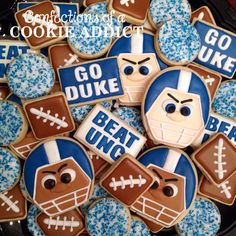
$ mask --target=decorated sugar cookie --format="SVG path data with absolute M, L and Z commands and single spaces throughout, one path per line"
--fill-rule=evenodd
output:
M 234 174 L 224 182 L 219 185 L 218 186 L 213 183 L 211 183 L 208 179 L 203 176 L 202 177 L 199 184 L 198 193 L 206 197 L 214 200 L 226 205 L 233 205 L 236 197 L 236 174 Z
M 195 198 L 197 187 L 197 177 L 196 170 L 189 158 L 185 153 L 179 150 L 161 146 L 151 149 L 142 154 L 139 160 L 141 164 L 145 165 L 148 169 L 152 171 L 155 176 L 155 181 L 148 191 L 143 194 L 131 207 L 131 210 L 135 211 L 137 214 L 165 227 L 169 227 L 175 224 L 186 212 L 191 206 Z
M 3 193 L 14 187 L 19 180 L 20 179 L 21 169 L 20 162 L 18 158 L 9 150 L 5 148 L 0 147 L 0 193 Z
M 191 7 L 187 0 L 152 0 L 150 4 L 149 13 L 149 18 L 155 28 L 159 27 L 166 22 L 173 19 L 182 19 L 189 20 L 191 15 Z
M 141 236 L 139 235 L 146 236 L 151 236 L 150 232 L 147 226 L 144 221 L 140 218 L 136 216 L 131 216 L 131 229 L 129 233 L 129 236 Z
M 28 101 L 24 103 L 24 110 L 29 122 L 35 137 L 38 139 L 42 139 L 71 132 L 75 129 L 75 127 L 72 116 L 71 116 L 66 99 L 63 93 L 55 93 L 55 94 Z
M 87 201 L 90 195 L 93 185 L 94 174 L 93 173 L 92 165 L 84 149 L 77 143 L 71 139 L 67 138 L 57 138 L 48 140 L 38 145 L 29 155 L 25 163 L 24 172 L 24 179 L 27 191 L 35 203 L 41 208 L 43 212 L 50 216 L 54 216 L 58 214 L 63 213 L 78 206 Z
M 103 2 L 105 0 L 84 0 L 83 2 L 83 6 L 87 7 L 91 5 L 99 2 Z
M 1 100 L 5 99 L 8 95 L 10 91 L 9 90 L 8 86 L 0 85 L 0 100 Z
M 212 102 L 214 98 L 217 90 L 218 90 L 220 84 L 222 80 L 222 78 L 219 74 L 213 73 L 207 69 L 197 65 L 193 64 L 189 64 L 188 67 L 194 71 L 199 74 L 206 84 L 211 96 L 211 100 Z
M 157 57 L 156 52 L 154 46 L 154 38 L 153 34 L 147 31 L 141 32 L 129 31 L 131 32 L 127 32 L 128 37 L 122 37 L 114 41 L 108 54 L 109 57 L 114 56 L 118 56 L 118 62 L 120 73 L 121 78 L 124 90 L 125 95 L 119 98 L 119 102 L 124 105 L 140 105 L 146 88 L 149 83 L 154 76 L 162 69 L 167 66 Z
M 155 223 L 152 221 L 151 220 L 147 220 L 147 219 L 142 217 L 141 219 L 143 220 L 148 227 L 152 233 L 157 233 L 161 231 L 164 227 L 159 224 Z
M 25 218 L 27 214 L 27 207 L 26 200 L 22 194 L 20 188 L 19 184 L 17 184 L 13 189 L 0 193 L 0 213 L 1 211 L 0 218 L 0 222 L 3 222 L 15 220 L 21 220 Z
M 27 132 L 28 127 L 27 122 L 20 107 L 15 103 L 10 101 L 2 100 L 0 100 L 0 146 L 8 146 L 8 145 L 16 143 L 22 140 Z
M 234 174 L 236 174 L 236 158 L 235 154 L 236 152 L 236 148 L 224 134 L 218 133 L 212 137 L 209 141 L 200 146 L 192 155 L 192 159 L 195 163 L 209 180 L 215 184 L 218 185 L 226 181 L 230 177 Z
M 192 12 L 191 17 L 191 21 L 195 20 L 193 19 L 195 18 L 208 22 L 212 24 L 216 25 L 216 23 L 212 14 L 210 10 L 207 6 L 203 6 L 201 7 L 196 10 Z
M 111 58 L 108 58 L 90 61 L 71 66 L 58 69 L 59 78 L 62 90 L 65 94 L 69 105 L 75 105 L 94 104 L 97 102 L 109 100 L 114 99 L 120 97 L 124 94 L 121 81 L 118 65 L 116 56 Z
M 187 68 L 183 67 L 172 67 L 161 72 L 157 76 L 150 84 L 144 97 L 142 108 L 142 113 L 144 125 L 149 136 L 154 142 L 162 143 L 176 147 L 184 148 L 191 144 L 197 137 L 204 128 L 208 119 L 210 107 L 210 97 L 207 88 L 205 84 L 198 74 Z
M 73 137 L 78 140 L 90 149 L 106 160 L 107 162 L 112 163 L 119 158 L 122 154 L 127 153 L 135 157 L 137 156 L 139 152 L 142 148 L 146 141 L 146 138 L 133 128 L 123 121 L 118 118 L 102 106 L 97 104 L 79 127 Z
M 39 3 L 16 12 L 15 17 L 16 21 L 20 28 L 28 27 L 32 32 L 34 31 L 38 33 L 32 34 L 25 38 L 27 42 L 32 49 L 38 49 L 43 48 L 59 41 L 65 38 L 65 30 L 63 25 L 53 5 L 50 1 L 45 1 L 40 3 Z M 37 31 L 37 27 L 42 27 L 41 32 L 38 32 Z M 49 28 L 53 32 L 49 34 L 46 33 Z
M 74 209 L 72 210 L 71 210 L 61 214 L 54 217 L 49 216 L 42 212 L 36 216 L 36 221 L 43 233 L 48 236 L 62 235 L 65 236 L 73 236 L 80 235 L 80 234 L 85 228 L 84 219 L 82 215 L 78 209 Z
M 125 17 L 125 21 L 136 25 L 141 25 L 145 22 L 147 15 L 148 8 L 149 6 L 150 0 L 139 1 L 137 0 L 111 0 L 110 2 L 109 0 L 108 11 L 111 12 L 109 13 L 114 12 L 113 14 L 117 17 L 121 16 L 119 15 L 124 15 Z
M 6 100 L 11 101 L 18 104 L 21 108 L 22 106 L 22 98 L 21 100 L 18 96 L 11 92 L 7 97 Z
M 218 89 L 216 93 L 216 95 L 213 101 L 212 106 L 213 110 L 224 117 L 236 120 L 236 100 L 235 96 L 236 92 L 236 80 L 232 80 L 230 81 L 226 81 L 221 84 Z
M 187 64 L 192 61 L 196 58 L 201 47 L 201 41 L 199 35 L 197 31 L 187 20 L 177 19 L 175 20 L 171 20 L 163 24 L 160 28 L 156 34 L 155 42 L 155 46 L 161 59 L 167 64 L 172 65 L 183 65 Z
M 146 191 L 150 188 L 154 181 L 154 175 L 140 164 L 138 161 L 126 154 L 125 154 L 116 162 L 112 166 L 101 178 L 100 181 L 101 186 L 111 195 L 119 200 L 126 205 L 130 206 Z
M 54 84 L 54 72 L 52 67 L 48 61 L 46 57 L 41 54 L 26 53 L 28 54 L 23 54 L 15 58 L 9 65 L 7 70 L 6 75 L 8 82 L 8 84 L 13 93 L 23 99 L 29 99 L 36 98 L 42 96 L 46 94 L 50 91 Z
M 101 198 L 109 197 L 110 196 L 107 191 L 102 188 L 99 183 L 96 183 L 94 186 L 93 192 L 91 196 L 88 201 L 80 206 L 81 210 L 84 215 L 86 215 L 87 212 L 91 204 L 95 202 L 97 200 Z
M 45 236 L 43 232 L 41 230 L 36 221 L 36 217 L 40 212 L 39 207 L 38 209 L 36 205 L 31 205 L 28 211 L 27 218 L 27 227 L 29 231 L 32 235 L 43 236 Z
M 121 203 L 114 199 L 110 198 L 105 198 L 98 200 L 92 204 L 87 212 L 85 219 L 86 224 L 86 228 L 90 236 L 103 235 L 121 235 L 128 236 L 130 230 L 131 222 L 131 216 L 128 208 Z
M 198 19 L 194 19 L 193 24 L 197 31 L 200 37 L 201 41 L 201 48 L 197 57 L 194 62 L 204 67 L 211 69 L 211 70 L 220 74 L 228 78 L 232 78 L 236 70 L 236 34 L 235 34 L 217 26 L 203 21 Z
M 184 236 L 193 235 L 204 235 L 212 236 L 216 235 L 220 227 L 221 221 L 221 216 L 219 210 L 215 204 L 211 201 L 201 197 L 197 197 L 193 205 L 193 208 L 189 211 L 188 215 L 183 218 L 175 227 L 178 233 L 178 235 Z

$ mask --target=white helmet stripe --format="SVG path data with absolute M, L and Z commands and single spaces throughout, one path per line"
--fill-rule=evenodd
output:
M 177 165 L 181 156 L 181 153 L 177 152 L 173 150 L 169 150 L 168 154 L 166 158 L 165 165 L 164 163 L 163 169 L 169 172 L 174 173 Z
M 185 70 L 180 70 L 179 78 L 178 79 L 178 83 L 177 90 L 179 90 L 183 92 L 188 92 L 189 90 L 190 84 L 191 82 L 192 72 Z
M 51 140 L 53 141 L 46 142 L 44 145 L 44 148 L 47 156 L 48 158 L 49 163 L 53 163 L 57 162 L 61 160 L 57 144 L 55 140 Z
M 137 33 L 137 32 L 131 36 L 131 53 L 133 53 L 142 54 L 143 52 L 143 34 L 141 33 Z

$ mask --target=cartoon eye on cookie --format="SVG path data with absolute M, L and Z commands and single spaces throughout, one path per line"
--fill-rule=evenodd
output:
M 160 67 L 164 66 L 157 57 L 154 46 L 153 37 L 152 33 L 145 33 L 131 32 L 132 35 L 128 38 L 122 37 L 116 40 L 109 51 L 108 56 L 118 56 L 118 64 L 121 78 L 125 94 L 119 98 L 120 103 L 124 105 L 140 105 L 146 88 L 150 81 L 160 70 Z
M 208 90 L 205 84 L 198 74 L 194 73 L 192 70 L 182 67 L 174 67 L 176 68 L 167 69 L 160 73 L 151 83 L 144 97 L 142 110 L 143 114 L 145 127 L 150 138 L 154 141 L 176 147 L 183 148 L 191 145 L 205 126 L 208 119 L 210 108 L 210 99 Z
M 139 161 L 155 174 L 155 181 L 148 191 L 143 194 L 132 206 L 131 209 L 146 218 L 152 220 L 165 227 L 169 227 L 173 225 L 190 206 L 195 197 L 197 185 L 197 181 L 196 170 L 187 156 L 182 152 L 175 149 L 171 149 L 167 147 L 160 147 L 149 150 L 140 157 Z
M 30 154 L 25 163 L 24 175 L 25 183 L 28 192 L 34 201 L 47 215 L 52 216 L 67 211 L 76 207 L 88 200 L 93 183 L 94 175 L 91 163 L 85 152 L 80 145 L 69 139 L 61 138 L 57 138 L 40 144 Z

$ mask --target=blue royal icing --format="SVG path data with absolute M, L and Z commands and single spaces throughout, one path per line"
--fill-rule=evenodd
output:
M 65 159 L 69 157 L 72 157 L 82 169 L 91 180 L 93 180 L 94 176 L 92 166 L 88 157 L 84 150 L 82 149 L 80 145 L 70 140 L 65 139 L 61 138 L 57 138 L 55 139 L 60 156 L 61 160 Z M 24 172 L 24 177 L 25 185 L 30 196 L 33 197 L 35 188 L 35 178 L 38 167 L 39 168 L 47 165 L 50 164 L 47 154 L 45 150 L 44 143 L 42 143 L 42 144 L 36 147 L 29 155 L 25 163 Z
M 100 198 L 108 197 L 109 195 L 100 185 L 99 183 L 96 183 L 94 186 L 92 195 L 91 196 L 87 202 L 81 205 L 81 210 L 84 215 L 85 215 L 89 208 L 91 204 Z
M 0 146 L 5 146 L 9 145 L 19 138 L 20 135 L 22 134 L 24 122 L 24 119 L 17 105 L 13 104 L 12 102 L 4 101 L 0 101 Z
M 156 26 L 159 26 L 164 23 L 170 20 L 175 19 L 184 19 L 189 20 L 191 15 L 191 7 L 187 0 L 152 0 L 150 4 L 150 8 L 149 10 L 151 19 Z
M 27 219 L 27 226 L 30 233 L 34 236 L 44 236 L 44 234 L 39 227 L 36 221 L 36 216 L 41 212 L 37 207 L 36 205 L 31 205 L 28 212 Z
M 50 91 L 54 84 L 54 71 L 52 67 L 46 58 L 46 57 L 41 54 L 26 53 L 28 54 L 23 54 L 15 58 L 9 65 L 6 73 L 9 87 L 13 92 L 15 94 L 21 98 L 28 99 L 36 98 L 42 96 L 46 94 Z
M 92 109 L 93 109 L 94 105 L 85 105 L 83 106 L 78 106 L 70 107 L 70 111 L 73 118 L 75 122 L 80 123 L 81 123 Z M 101 105 L 107 109 L 110 110 L 111 108 L 111 103 L 109 102 L 102 102 Z
M 198 33 L 196 29 L 186 20 L 180 20 L 172 20 L 167 22 L 163 25 L 161 27 L 158 34 L 157 41 L 159 49 L 162 55 L 170 62 L 185 63 L 189 62 L 195 59 L 200 49 L 201 45 L 201 41 Z
M 16 103 L 21 106 L 22 106 L 22 102 L 20 98 L 14 94 L 12 92 L 7 98 L 8 101 L 11 101 Z
M 129 234 L 129 236 L 151 236 L 150 231 L 147 226 L 140 218 L 132 216 L 131 219 L 131 228 Z
M 199 197 L 197 197 L 193 205 L 193 206 L 189 212 L 181 221 L 177 223 L 176 227 L 181 236 L 197 235 L 200 236 L 215 236 L 217 233 L 220 227 L 221 221 L 221 216 L 219 210 L 216 205 L 212 202 L 203 198 Z
M 109 198 L 106 198 L 99 200 L 92 205 L 87 212 L 85 219 L 88 233 L 92 236 L 103 235 L 109 236 L 118 235 L 127 235 L 129 231 L 129 228 L 130 214 L 128 210 L 123 204 L 114 199 Z
M 236 35 L 230 32 L 216 26 L 207 23 L 202 21 L 198 20 L 194 22 L 194 26 L 200 35 L 201 41 L 202 46 L 197 58 L 193 61 L 198 64 L 217 72 L 223 75 L 223 76 L 231 78 L 234 74 L 236 70 Z
M 87 57 L 98 57 L 106 53 L 107 50 L 111 43 L 112 38 L 110 37 L 111 35 L 111 30 L 108 26 L 108 23 L 103 22 L 101 18 L 102 17 L 97 17 L 95 14 L 91 14 L 93 19 L 97 18 L 99 20 L 88 20 L 86 19 L 75 22 L 70 23 L 71 30 L 70 30 L 68 38 L 68 42 L 72 48 L 78 52 L 76 53 L 83 55 Z M 82 17 L 86 14 L 81 14 Z M 106 36 L 106 32 L 107 30 L 107 34 Z
M 236 91 L 236 82 L 235 80 L 233 81 L 227 81 L 221 84 L 217 91 L 214 99 L 212 105 L 213 110 L 217 113 L 227 118 L 233 119 L 236 120 L 236 97 L 235 99 Z
M 135 128 L 136 130 L 142 134 L 145 134 L 145 129 L 142 122 L 141 113 L 138 109 L 130 107 L 120 107 L 112 112 L 113 114 L 122 120 L 123 120 L 128 123 L 131 127 Z
M 94 103 L 98 100 L 105 100 L 111 99 L 124 94 L 121 82 L 118 66 L 116 58 L 107 58 L 105 59 L 99 60 L 86 63 L 65 68 L 59 68 L 59 73 L 61 85 L 62 90 L 65 94 L 69 105 L 76 104 L 86 103 L 90 102 Z
M 20 161 L 9 151 L 7 149 L 3 148 L 0 147 L 0 193 L 5 191 L 9 189 L 15 185 L 18 181 L 20 177 L 21 171 Z

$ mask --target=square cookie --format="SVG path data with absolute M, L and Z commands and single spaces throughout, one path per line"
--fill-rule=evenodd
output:
M 236 149 L 226 136 L 222 133 L 218 133 L 212 138 L 198 149 L 197 151 L 193 153 L 192 159 L 208 179 L 215 184 L 219 185 L 224 182 L 236 172 L 236 154 L 235 156 Z
M 153 183 L 155 179 L 151 172 L 143 166 L 135 159 L 126 154 L 118 161 L 101 177 L 100 184 L 103 188 L 113 196 L 128 206 L 131 206 L 144 192 L 148 190 Z
M 25 38 L 27 42 L 32 49 L 40 49 L 55 43 L 65 38 L 65 29 L 51 1 L 45 1 L 40 3 L 26 8 L 16 12 L 15 14 L 15 18 L 18 24 L 22 30 L 22 34 Z
M 71 132 L 75 129 L 75 125 L 67 104 L 65 97 L 62 93 L 57 93 L 53 95 L 46 96 L 33 100 L 28 101 L 24 105 L 24 109 L 34 135 L 38 139 L 42 139 L 53 136 Z

